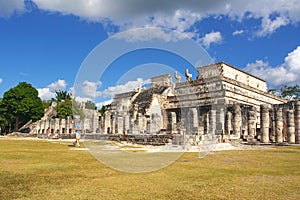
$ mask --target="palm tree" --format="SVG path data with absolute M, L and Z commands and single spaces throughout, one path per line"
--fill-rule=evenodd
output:
M 52 100 L 56 102 L 61 102 L 62 100 L 66 101 L 67 100 L 72 100 L 72 95 L 69 93 L 65 91 L 59 90 L 60 91 L 55 91 L 55 98 Z

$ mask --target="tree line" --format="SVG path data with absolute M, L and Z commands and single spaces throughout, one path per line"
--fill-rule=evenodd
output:
M 65 118 L 68 116 L 80 115 L 78 116 L 83 117 L 83 112 L 81 104 L 74 99 L 71 94 L 65 91 L 60 90 L 55 92 L 55 97 L 48 101 L 42 101 L 38 95 L 38 91 L 30 84 L 25 82 L 20 82 L 17 86 L 10 89 L 4 93 L 3 98 L 0 98 L 0 132 L 4 133 L 8 133 L 13 131 L 17 131 L 26 123 L 31 120 L 33 122 L 40 120 L 44 115 L 45 110 L 55 101 L 57 105 L 55 108 L 56 113 L 57 113 L 55 117 L 61 118 Z M 87 101 L 84 106 L 88 109 L 96 110 L 95 104 L 91 101 Z

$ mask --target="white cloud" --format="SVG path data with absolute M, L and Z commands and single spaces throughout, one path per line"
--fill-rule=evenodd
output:
M 212 43 L 221 43 L 222 39 L 221 33 L 219 32 L 210 32 L 212 33 L 205 34 L 205 36 L 199 40 L 201 44 L 205 46 L 207 48 L 209 48 Z
M 107 88 L 102 91 L 97 91 L 97 90 L 102 84 L 100 81 L 96 82 L 89 81 L 85 80 L 82 84 L 80 88 L 79 86 L 76 90 L 82 90 L 80 91 L 74 91 L 74 89 L 72 86 L 69 90 L 69 93 L 73 94 L 74 97 L 74 92 L 76 93 L 75 97 L 76 101 L 83 102 L 89 101 L 87 100 L 94 101 L 91 99 L 94 99 L 98 97 L 106 98 L 108 97 L 113 98 L 115 94 L 118 94 L 127 92 L 132 91 L 137 88 L 147 84 L 151 83 L 151 79 L 144 80 L 141 78 L 137 78 L 137 80 L 133 81 L 129 81 L 126 83 L 121 85 L 111 86 Z M 110 104 L 113 100 L 109 100 L 105 101 L 96 103 L 96 105 L 99 109 L 104 105 Z
M 53 98 L 55 98 L 55 92 L 50 91 L 50 89 L 46 87 L 47 88 L 39 88 L 37 89 L 39 94 L 39 97 L 43 100 L 49 100 Z
M 63 80 L 59 79 L 59 80 L 48 85 L 47 88 L 49 88 L 51 92 L 53 92 L 57 91 L 62 90 L 62 91 L 66 89 L 66 85 L 67 85 L 65 81 L 66 80 Z
M 289 19 L 285 17 L 276 17 L 276 19 L 272 20 L 268 18 L 263 18 L 262 22 L 262 26 L 260 31 L 257 32 L 257 35 L 260 36 L 264 36 L 269 35 L 276 31 L 276 30 L 282 26 L 289 24 Z
M 115 38 L 120 39 L 124 39 L 128 42 L 139 42 L 152 41 L 156 39 L 162 40 L 165 42 L 171 42 L 169 41 L 175 42 L 179 40 L 186 39 L 189 35 L 185 33 L 185 34 L 179 32 L 171 31 L 164 29 L 154 27 L 150 27 L 146 29 L 134 29 L 124 32 L 121 34 L 117 34 L 116 33 Z
M 148 84 L 152 81 L 150 79 L 144 80 L 141 78 L 137 78 L 137 80 L 135 81 L 128 81 L 126 84 L 122 85 L 113 86 L 109 87 L 100 93 L 102 97 L 112 97 L 116 94 L 118 94 L 128 92 L 133 90 L 146 84 Z
M 97 88 L 101 86 L 101 82 L 100 81 L 96 82 L 93 82 L 85 80 L 83 83 L 81 88 L 83 96 L 86 98 L 94 98 L 98 96 L 99 96 L 99 91 L 98 93 Z
M 244 1 L 222 0 L 205 1 L 191 0 L 171 0 L 162 0 L 158 1 L 150 0 L 126 0 L 125 4 L 123 0 L 74 0 L 70 1 L 66 0 L 32 0 L 31 2 L 35 3 L 39 9 L 50 12 L 56 12 L 65 15 L 74 15 L 79 17 L 88 21 L 99 22 L 103 24 L 106 29 L 108 34 L 113 34 L 117 32 L 127 30 L 132 28 L 155 27 L 167 28 L 185 33 L 189 36 L 197 40 L 199 30 L 195 30 L 194 23 L 211 16 L 216 18 L 220 17 L 227 16 L 232 20 L 241 21 L 245 18 L 259 19 L 261 22 L 260 28 L 255 26 L 249 28 L 248 32 L 253 33 L 257 36 L 261 37 L 269 35 L 281 27 L 291 23 L 295 24 L 300 21 L 300 8 L 298 0 L 281 1 L 261 0 Z M 0 16 L 9 16 L 16 12 L 20 12 L 26 10 L 25 5 L 23 0 L 0 0 Z M 277 18 L 271 18 L 276 14 Z
M 98 97 L 112 97 L 116 94 L 127 92 L 131 91 L 135 89 L 151 82 L 150 78 L 149 80 L 144 80 L 141 78 L 137 78 L 137 80 L 133 81 L 129 81 L 126 83 L 122 85 L 111 86 L 101 91 L 96 90 L 103 84 L 100 81 L 96 82 L 89 81 L 85 80 L 80 87 L 77 88 L 75 92 L 77 94 L 76 96 L 76 100 L 77 98 L 86 99 L 90 99 Z M 72 87 L 72 94 L 74 94 L 74 90 Z
M 233 36 L 238 35 L 240 35 L 244 33 L 244 30 L 237 30 L 232 33 Z
M 292 72 L 300 75 L 300 46 L 298 46 L 294 51 L 290 52 L 286 58 L 285 59 L 285 64 L 290 70 Z
M 252 74 L 253 74 L 265 80 L 273 86 L 279 86 L 283 84 L 300 84 L 300 46 L 297 47 L 297 48 L 290 53 L 289 53 L 285 59 L 285 62 L 279 66 L 274 67 L 270 66 L 268 62 L 265 62 L 261 60 L 256 60 L 256 62 L 247 64 L 245 70 Z
M 21 12 L 25 10 L 24 0 L 0 0 L 0 16 L 4 17 L 8 17 L 15 13 L 16 12 Z
M 101 109 L 103 105 L 104 106 L 112 103 L 112 99 L 104 101 L 103 102 L 99 102 L 95 104 L 98 109 Z
M 126 0 L 125 4 L 123 0 L 88 0 L 74 0 L 70 1 L 64 0 L 32 0 L 40 9 L 52 12 L 58 12 L 65 15 L 75 15 L 87 20 L 92 21 L 100 22 L 107 26 L 108 32 L 113 30 L 109 30 L 112 25 L 116 26 L 118 31 L 126 30 L 131 28 L 155 26 L 169 28 L 195 36 L 195 32 L 190 30 L 196 22 L 209 16 L 229 16 L 231 20 L 236 20 L 240 21 L 244 18 L 253 18 L 261 20 L 261 26 L 258 35 L 263 36 L 273 33 L 276 29 L 289 23 L 295 23 L 300 21 L 300 8 L 298 0 L 280 1 L 261 0 L 243 1 L 219 0 L 209 1 L 187 0 L 184 1 L 180 0 L 162 0 L 158 1 L 148 0 Z M 275 14 L 279 17 L 271 21 L 271 16 Z M 252 28 L 257 30 L 257 26 Z
M 59 91 L 60 90 L 64 91 L 66 88 L 66 84 L 65 80 L 58 79 L 57 81 L 50 84 L 46 87 L 44 88 L 38 88 L 39 97 L 43 100 L 50 100 L 51 98 L 55 98 L 55 91 Z
M 2 80 L 4 79 L 0 78 L 0 84 L 4 81 Z

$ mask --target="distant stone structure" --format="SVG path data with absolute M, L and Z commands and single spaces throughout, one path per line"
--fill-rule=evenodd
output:
M 265 81 L 228 64 L 222 62 L 197 68 L 198 74 L 196 80 L 192 80 L 192 74 L 185 70 L 186 82 L 180 82 L 181 77 L 176 72 L 174 77 L 177 82 L 174 83 L 170 74 L 153 77 L 151 88 L 139 88 L 130 92 L 115 95 L 111 104 L 107 106 L 106 111 L 102 117 L 97 111 L 86 111 L 84 122 L 84 131 L 86 136 L 91 135 L 95 138 L 136 141 L 140 143 L 161 144 L 172 141 L 177 144 L 188 143 L 195 146 L 205 139 L 209 138 L 220 142 L 224 142 L 232 140 L 243 141 L 251 143 L 300 143 L 300 101 L 290 102 L 268 93 L 267 86 Z M 43 133 L 49 125 L 52 131 L 50 132 L 68 134 L 74 133 L 74 123 L 71 118 L 63 119 L 52 118 L 49 116 L 37 122 L 31 131 L 38 134 Z
M 53 102 L 50 107 L 47 108 L 43 117 L 39 121 L 35 122 L 30 121 L 19 129 L 30 128 L 30 134 L 35 135 L 38 137 L 44 137 L 48 127 L 50 128 L 51 138 L 70 138 L 75 137 L 75 122 L 72 117 L 68 116 L 64 119 L 56 118 L 57 114 L 55 108 L 57 104 Z M 99 120 L 100 113 L 96 110 L 87 109 L 83 107 L 83 103 L 82 106 L 84 117 L 82 121 L 83 133 L 100 133 Z

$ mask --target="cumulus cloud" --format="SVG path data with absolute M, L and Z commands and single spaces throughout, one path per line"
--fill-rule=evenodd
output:
M 53 98 L 55 98 L 55 92 L 50 91 L 50 89 L 48 88 L 37 88 L 39 95 L 39 97 L 43 100 L 49 100 Z
M 201 44 L 205 46 L 207 48 L 209 48 L 212 43 L 221 43 L 222 39 L 221 33 L 219 32 L 210 32 L 212 33 L 205 34 L 205 36 L 199 40 Z
M 232 33 L 233 36 L 238 35 L 240 35 L 244 33 L 244 30 L 237 30 Z
M 49 88 L 51 92 L 59 91 L 60 90 L 64 90 L 66 89 L 66 85 L 67 85 L 65 81 L 66 80 L 63 80 L 59 79 L 59 80 L 48 85 L 47 88 Z
M 112 103 L 112 99 L 108 100 L 102 102 L 99 102 L 95 104 L 98 109 L 101 109 L 103 105 L 104 106 L 108 105 Z
M 192 36 L 186 33 L 182 33 L 177 31 L 171 31 L 167 29 L 165 29 L 154 27 L 148 27 L 147 29 L 143 28 L 138 28 L 129 30 L 120 34 L 115 35 L 116 40 L 117 39 L 124 39 L 125 41 L 134 43 L 135 42 L 144 42 L 148 41 L 161 40 L 164 42 L 176 42 L 179 40 L 190 39 L 188 38 Z
M 135 81 L 128 81 L 126 84 L 122 85 L 113 86 L 109 87 L 100 93 L 101 96 L 104 97 L 112 97 L 116 94 L 128 92 L 133 90 L 146 84 L 148 84 L 152 81 L 150 79 L 144 80 L 141 78 L 137 78 L 137 80 Z
M 50 84 L 46 87 L 44 88 L 38 88 L 39 97 L 43 100 L 49 100 L 55 97 L 55 91 L 59 91 L 60 90 L 64 91 L 66 88 L 66 84 L 65 80 L 58 79 L 57 81 Z
M 133 81 L 128 81 L 127 83 L 114 86 L 111 86 L 107 88 L 102 91 L 97 90 L 102 84 L 100 81 L 96 82 L 94 82 L 86 80 L 78 87 L 76 89 L 72 88 L 71 87 L 69 91 L 75 96 L 75 99 L 82 102 L 100 97 L 103 98 L 111 97 L 111 99 L 114 95 L 131 91 L 137 88 L 150 83 L 151 81 L 150 79 L 144 80 L 141 78 L 137 78 L 137 80 Z
M 288 66 L 288 67 L 290 71 L 299 75 L 300 75 L 300 46 L 298 46 L 295 50 L 289 53 L 288 55 L 285 59 L 285 65 Z
M 25 10 L 25 7 L 24 0 L 8 0 L 10 1 L 4 0 L 0 0 L 0 16 L 4 17 L 8 17 L 17 12 L 21 12 Z
M 257 33 L 258 36 L 264 36 L 269 35 L 276 31 L 276 30 L 282 26 L 289 24 L 289 19 L 285 17 L 276 17 L 276 19 L 272 20 L 268 18 L 263 18 L 262 23 L 261 31 L 260 29 Z
M 97 88 L 101 86 L 101 82 L 100 81 L 96 82 L 92 82 L 87 80 L 86 79 L 83 83 L 81 88 L 83 96 L 87 98 L 95 98 L 95 97 L 100 95 L 100 94 L 97 90 Z
M 172 0 L 172 3 L 168 0 L 152 1 L 154 0 L 126 0 L 125 4 L 123 0 L 92 0 L 88 1 L 84 0 L 75 0 L 71 1 L 61 0 L 32 0 L 40 9 L 52 12 L 58 12 L 65 15 L 72 14 L 87 20 L 92 21 L 100 22 L 109 26 L 113 25 L 117 26 L 121 30 L 137 27 L 155 26 L 168 28 L 182 32 L 185 32 L 193 36 L 195 32 L 189 31 L 196 22 L 209 16 L 228 16 L 233 20 L 240 20 L 246 17 L 253 18 L 261 20 L 261 29 L 257 34 L 263 36 L 270 34 L 280 27 L 292 23 L 300 21 L 300 8 L 298 0 L 280 1 L 261 0 L 245 1 L 217 0 L 209 1 L 187 0 Z M 279 16 L 272 21 L 270 18 L 275 13 Z
M 2 80 L 4 79 L 0 78 L 0 84 L 4 81 Z
M 273 86 L 279 86 L 283 84 L 300 84 L 300 46 L 297 47 L 297 48 L 288 54 L 285 58 L 285 62 L 282 64 L 278 66 L 274 67 L 270 66 L 269 63 L 261 60 L 256 60 L 256 62 L 247 64 L 245 70 L 252 74 L 253 74 L 265 80 L 270 84 Z
M 31 0 L 39 9 L 50 12 L 57 12 L 64 15 L 74 15 L 86 20 L 101 23 L 106 27 L 108 33 L 112 33 L 139 27 L 150 27 L 154 26 L 159 27 L 168 28 L 186 33 L 192 37 L 196 36 L 197 30 L 194 30 L 195 23 L 210 16 L 218 17 L 219 16 L 227 16 L 232 20 L 242 21 L 245 18 L 253 18 L 261 21 L 261 26 L 256 34 L 259 36 L 265 36 L 271 34 L 279 28 L 290 23 L 296 23 L 300 21 L 300 8 L 298 0 L 280 1 L 261 0 L 245 1 L 221 0 L 204 1 L 194 0 L 172 0 L 170 3 L 170 0 L 125 0 L 113 0 L 74 0 L 70 1 L 66 0 Z M 14 13 L 25 9 L 25 5 L 23 0 L 0 0 L 0 16 L 8 16 Z M 273 14 L 276 14 L 276 18 L 272 19 Z M 252 27 L 253 30 L 257 30 L 257 27 Z

